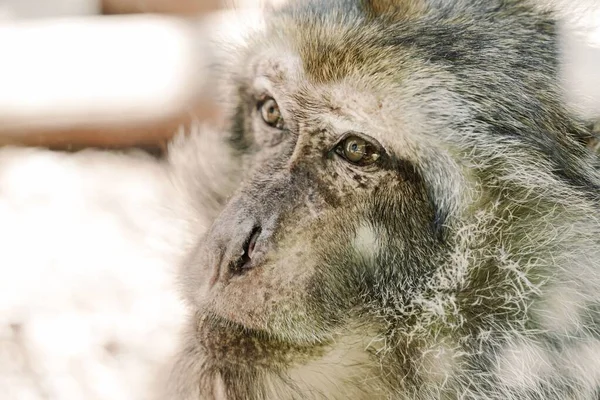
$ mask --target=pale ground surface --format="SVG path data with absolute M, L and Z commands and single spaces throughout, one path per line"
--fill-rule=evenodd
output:
M 177 331 L 185 309 L 176 294 L 173 272 L 181 257 L 181 249 L 191 238 L 185 235 L 181 223 L 184 216 L 177 207 L 179 192 L 173 188 L 163 164 L 143 155 L 120 155 L 92 152 L 69 155 L 30 149 L 3 148 L 0 153 L 0 397 L 4 400 L 99 400 L 142 399 L 154 372 L 173 350 Z M 569 71 L 571 92 L 590 92 L 587 83 L 597 78 L 598 65 L 586 68 L 588 75 Z M 593 95 L 585 100 L 573 100 L 595 111 Z M 202 229 L 200 225 L 194 235 L 199 235 Z M 581 52 L 571 57 L 585 57 Z
M 71 156 L 37 150 L 1 149 L 0 155 L 0 291 L 0 397 L 5 400 L 50 399 L 141 399 L 154 370 L 173 349 L 175 333 L 183 315 L 183 307 L 175 292 L 174 271 L 184 239 L 172 207 L 178 194 L 171 185 L 163 166 L 149 157 L 86 152 Z

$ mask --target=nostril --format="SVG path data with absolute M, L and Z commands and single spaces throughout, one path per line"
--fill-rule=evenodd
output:
M 239 259 L 233 262 L 230 266 L 230 270 L 235 273 L 242 273 L 246 270 L 252 268 L 252 259 L 258 238 L 259 238 L 262 231 L 262 227 L 254 227 L 244 243 L 243 248 L 243 253 Z
M 253 254 L 256 244 L 257 240 L 260 235 L 262 230 L 260 227 L 255 227 L 257 228 L 254 228 L 250 236 L 250 240 L 248 242 L 247 247 L 243 248 L 245 253 L 249 259 L 252 259 Z

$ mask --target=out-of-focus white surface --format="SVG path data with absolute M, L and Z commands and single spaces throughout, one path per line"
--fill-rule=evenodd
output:
M 595 10 L 586 14 L 587 18 L 578 21 L 566 19 L 559 24 L 561 36 L 560 44 L 561 58 L 561 71 L 560 76 L 565 89 L 566 100 L 579 113 L 585 118 L 596 119 L 600 118 L 600 3 Z
M 0 24 L 0 52 L 3 56 L 0 69 L 0 127 L 4 130 L 10 129 L 80 125 L 117 122 L 133 122 L 169 116 L 182 110 L 197 95 L 195 91 L 207 77 L 207 72 L 199 68 L 203 56 L 194 52 L 197 48 L 192 31 L 188 25 L 177 19 L 154 16 L 128 16 L 124 17 L 98 17 L 18 21 Z
M 144 398 L 155 372 L 173 351 L 177 331 L 184 309 L 175 290 L 174 270 L 179 263 L 185 240 L 176 211 L 178 194 L 171 184 L 164 165 L 145 155 L 120 155 L 90 151 L 69 155 L 32 149 L 0 149 L 0 316 L 0 397 L 4 400 L 49 399 L 64 400 L 86 399 L 127 400 Z

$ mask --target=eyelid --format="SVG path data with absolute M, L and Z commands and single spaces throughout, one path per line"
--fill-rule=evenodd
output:
M 267 93 L 260 95 L 255 98 L 256 107 L 259 108 L 268 100 L 273 99 L 277 104 L 279 107 L 279 104 L 272 96 Z

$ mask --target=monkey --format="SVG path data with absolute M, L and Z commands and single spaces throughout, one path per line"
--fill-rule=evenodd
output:
M 590 136 L 585 124 L 564 102 L 558 78 L 556 15 L 525 0 L 299 0 L 271 9 L 263 25 L 229 53 L 220 70 L 224 116 L 220 128 L 176 139 L 169 148 L 174 181 L 179 182 L 192 214 L 204 208 L 212 224 L 188 246 L 179 274 L 180 289 L 189 311 L 179 350 L 157 396 L 169 400 L 314 399 L 508 399 L 598 399 L 600 395 L 600 232 L 598 157 L 583 144 Z M 203 168 L 189 168 L 196 157 Z

